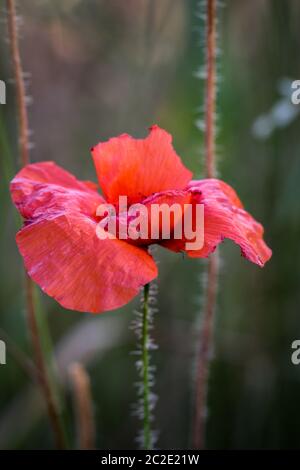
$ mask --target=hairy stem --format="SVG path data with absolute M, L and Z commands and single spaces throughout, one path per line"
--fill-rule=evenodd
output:
M 143 391 L 143 448 L 147 450 L 151 449 L 151 439 L 150 416 L 150 396 L 149 373 L 149 306 L 149 298 L 150 284 L 146 284 L 144 287 L 143 312 L 142 313 L 142 338 L 141 336 L 142 361 L 143 371 L 142 369 Z
M 216 4 L 217 0 L 207 0 L 207 15 L 206 38 L 206 59 L 207 67 L 205 101 L 205 162 L 206 174 L 208 178 L 212 178 L 216 177 L 215 146 L 215 121 L 216 99 Z
M 27 310 L 27 322 L 30 333 L 35 359 L 36 368 L 38 372 L 37 376 L 47 407 L 48 416 L 52 427 L 57 448 L 65 448 L 65 439 L 63 430 L 57 405 L 50 382 L 46 363 L 41 342 L 34 296 L 34 285 L 26 273 L 25 275 L 26 302 Z M 14 0 L 7 0 L 8 24 L 8 28 L 13 66 L 17 93 L 17 104 L 19 127 L 19 140 L 21 160 L 21 165 L 24 166 L 30 162 L 29 149 L 29 137 L 28 118 L 26 104 L 25 86 L 19 47 L 17 21 L 15 4 Z
M 27 322 L 31 337 L 32 344 L 35 357 L 35 361 L 38 372 L 38 380 L 46 403 L 49 420 L 51 424 L 55 440 L 56 446 L 59 450 L 65 448 L 65 437 L 63 428 L 61 422 L 60 414 L 57 408 L 57 404 L 52 389 L 41 343 L 37 319 L 34 298 L 34 287 L 32 281 L 26 273 L 25 275 L 27 314 Z
M 194 448 L 199 449 L 204 448 L 205 444 L 206 404 L 210 356 L 213 340 L 213 333 L 214 315 L 216 307 L 216 302 L 218 282 L 218 253 L 216 252 L 210 255 L 207 268 L 207 285 L 206 290 L 202 326 L 200 335 L 196 374 L 196 390 L 193 441 Z M 207 62 L 205 96 L 205 162 L 206 174 L 208 178 L 216 178 L 215 143 L 216 78 L 216 4 L 217 0 L 207 0 L 206 9 L 206 60 Z
M 157 293 L 158 291 L 156 282 L 152 282 L 145 285 L 141 293 L 141 301 L 140 310 L 136 312 L 136 318 L 132 321 L 132 326 L 137 336 L 138 341 L 137 345 L 137 349 L 132 353 L 138 357 L 136 365 L 140 380 L 135 384 L 137 388 L 137 403 L 133 409 L 141 423 L 141 428 L 138 433 L 137 440 L 140 448 L 147 450 L 153 449 L 156 443 L 157 433 L 152 429 L 153 417 L 153 413 L 156 404 L 157 398 L 153 391 L 155 376 L 155 369 L 152 364 L 151 357 L 151 351 L 155 350 L 157 347 L 153 340 L 151 332 L 153 328 L 154 316 L 157 312 L 156 304 L 157 302 Z
M 15 77 L 17 96 L 18 108 L 19 130 L 21 165 L 24 166 L 30 162 L 29 151 L 29 146 L 28 117 L 26 103 L 26 98 L 25 85 L 23 77 L 23 73 L 18 40 L 18 33 L 15 4 L 14 0 L 7 0 L 8 22 L 8 26 L 12 58 Z
M 205 295 L 205 301 L 202 326 L 200 337 L 200 341 L 196 373 L 196 389 L 194 435 L 194 449 L 203 449 L 205 445 L 205 434 L 206 412 L 207 388 L 211 348 L 213 339 L 213 331 L 214 315 L 216 303 L 218 275 L 218 253 L 213 253 L 208 260 L 207 275 L 207 289 Z

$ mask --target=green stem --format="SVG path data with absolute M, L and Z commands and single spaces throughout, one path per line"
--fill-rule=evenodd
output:
M 150 417 L 150 395 L 149 372 L 149 305 L 149 298 L 150 284 L 146 284 L 144 287 L 143 310 L 142 325 L 142 360 L 143 368 L 142 372 L 143 378 L 143 447 L 147 450 L 151 449 L 151 440 Z

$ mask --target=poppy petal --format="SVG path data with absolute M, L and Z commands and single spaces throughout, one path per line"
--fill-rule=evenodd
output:
M 171 135 L 157 126 L 152 126 L 146 139 L 136 139 L 126 134 L 120 136 L 98 144 L 91 150 L 101 188 L 107 201 L 117 205 L 119 195 L 127 195 L 130 204 L 140 201 L 154 193 L 175 189 L 179 190 L 184 189 L 192 177 L 192 173 L 184 167 L 179 157 L 173 149 Z
M 214 179 L 206 179 L 202 180 L 189 182 L 188 188 L 191 193 L 193 203 L 204 204 L 204 245 L 200 250 L 190 251 L 186 253 L 191 257 L 206 257 L 215 250 L 216 246 L 226 238 L 231 239 L 240 246 L 242 255 L 252 262 L 262 267 L 270 259 L 272 252 L 263 239 L 263 227 L 247 212 L 243 208 L 242 204 L 233 188 L 220 180 Z M 173 251 L 186 251 L 185 246 L 186 240 L 172 240 L 162 243 L 165 247 Z
M 42 162 L 40 163 L 30 164 L 25 167 L 15 176 L 10 185 L 10 189 L 13 201 L 19 211 L 24 218 L 31 221 L 41 217 L 45 218 L 51 215 L 61 213 L 67 211 L 78 211 L 91 216 L 95 215 L 97 206 L 104 200 L 96 190 L 96 184 L 89 182 L 79 181 L 73 175 L 57 165 L 53 162 Z
M 153 259 L 146 250 L 116 239 L 110 239 L 100 240 L 96 234 L 96 223 L 92 218 L 80 213 L 65 213 L 65 214 L 40 219 L 26 226 L 18 232 L 16 239 L 29 275 L 41 288 L 45 293 L 54 298 L 64 307 L 68 309 L 97 313 L 120 307 L 128 302 L 137 295 L 141 287 L 157 277 L 157 267 Z
M 171 236 L 174 234 L 175 227 L 181 226 L 182 231 L 183 213 L 184 215 L 185 205 L 191 203 L 191 195 L 189 191 L 185 190 L 173 190 L 171 191 L 166 191 L 154 194 L 143 201 L 144 206 L 147 207 L 149 224 L 149 236 L 151 233 L 155 233 L 160 237 L 150 240 L 151 243 L 158 243 L 158 240 L 164 239 L 164 231 Z M 155 205 L 157 210 L 153 211 Z

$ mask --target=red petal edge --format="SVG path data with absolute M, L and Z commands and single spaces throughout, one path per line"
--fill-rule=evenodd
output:
M 270 259 L 272 252 L 263 239 L 263 235 L 264 231 L 262 225 L 255 220 L 250 214 L 243 209 L 243 206 L 236 193 L 231 187 L 221 180 L 213 179 L 205 179 L 198 181 L 191 181 L 188 188 L 191 193 L 193 204 L 199 203 L 204 204 L 204 245 L 202 249 L 195 251 L 187 251 L 188 256 L 193 257 L 206 257 L 215 250 L 216 246 L 222 242 L 225 238 L 229 238 L 240 246 L 242 255 L 252 262 L 262 267 Z M 186 251 L 185 246 L 186 240 L 171 240 L 163 243 L 163 246 L 173 251 Z

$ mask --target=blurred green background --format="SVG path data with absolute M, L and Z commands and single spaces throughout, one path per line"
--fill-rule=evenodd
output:
M 207 448 L 300 448 L 299 426 L 300 414 L 300 368 L 291 363 L 291 342 L 300 338 L 300 250 L 298 246 L 300 231 L 299 153 L 300 107 L 290 105 L 290 80 L 300 79 L 300 3 L 296 0 L 227 0 L 219 15 L 219 114 L 219 175 L 236 189 L 247 209 L 265 225 L 266 240 L 273 250 L 273 257 L 263 270 L 241 258 L 238 247 L 227 241 L 221 247 L 222 265 L 215 333 L 215 345 L 209 385 L 207 435 Z M 33 161 L 53 160 L 80 178 L 97 180 L 88 149 L 96 143 L 124 132 L 143 138 L 151 124 L 158 123 L 174 136 L 174 146 L 186 165 L 199 177 L 203 167 L 203 135 L 195 124 L 203 106 L 203 83 L 197 77 L 203 63 L 203 21 L 196 15 L 200 2 L 191 0 L 32 0 L 19 3 L 21 18 L 21 48 L 24 68 L 29 74 L 28 93 L 33 100 L 29 107 Z M 66 416 L 70 433 L 74 434 L 74 420 L 66 367 L 75 359 L 86 365 L 91 377 L 97 432 L 97 446 L 102 449 L 135 448 L 134 440 L 140 425 L 131 410 L 136 400 L 134 383 L 137 379 L 132 351 L 137 339 L 130 328 L 139 299 L 119 310 L 96 316 L 63 310 L 54 300 L 42 296 L 43 308 L 47 313 L 61 377 L 67 396 Z M 157 368 L 155 391 L 159 397 L 155 414 L 155 428 L 159 430 L 158 448 L 187 448 L 191 446 L 191 422 L 193 415 L 193 371 L 197 320 L 201 310 L 203 260 L 192 261 L 158 248 L 160 264 L 158 307 L 153 335 L 160 348 L 152 356 Z M 26 327 L 23 288 L 22 262 L 14 241 L 16 212 L 10 200 L 7 183 L 19 166 L 15 97 L 5 18 L 5 7 L 1 3 L 0 78 L 7 83 L 7 105 L 0 105 L 1 208 L 0 339 L 4 330 L 15 346 L 30 355 L 30 344 Z M 39 394 L 9 348 L 6 366 L 0 366 L 0 448 L 51 448 L 53 443 Z

